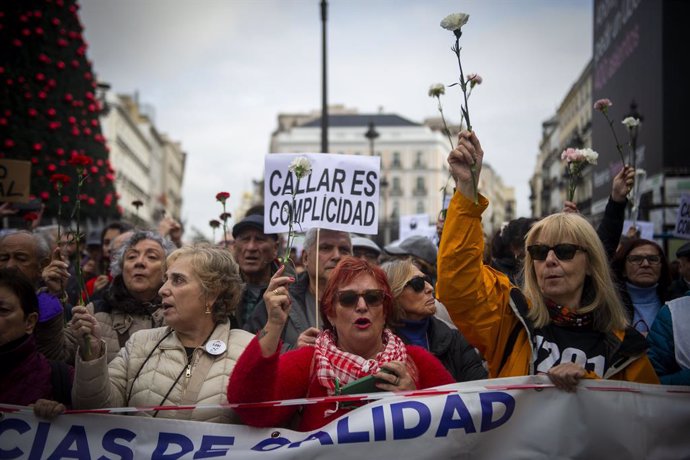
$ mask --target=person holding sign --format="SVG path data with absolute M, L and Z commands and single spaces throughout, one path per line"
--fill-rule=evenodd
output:
M 335 267 L 325 288 L 321 304 L 321 309 L 326 329 L 317 336 L 315 346 L 306 346 L 280 355 L 281 335 L 292 307 L 286 286 L 290 279 L 284 276 L 282 267 L 271 280 L 265 298 L 268 311 L 268 320 L 240 358 L 230 379 L 227 398 L 230 403 L 267 401 L 375 391 L 401 391 L 432 387 L 455 382 L 452 377 L 435 357 L 420 347 L 405 344 L 385 326 L 392 309 L 392 294 L 384 273 L 380 268 L 360 259 L 346 257 Z M 266 427 L 287 425 L 301 406 L 262 408 L 237 408 L 240 418 L 248 425 Z M 298 428 L 301 432 L 314 430 L 346 413 L 346 409 L 337 403 L 320 403 L 302 406 Z
M 604 247 L 591 225 L 582 217 L 573 213 L 560 213 L 549 216 L 534 224 L 526 236 L 524 295 L 512 286 L 507 276 L 484 265 L 482 261 L 484 243 L 480 219 L 489 202 L 481 196 L 478 204 L 474 204 L 471 168 L 479 175 L 484 154 L 476 134 L 465 130 L 459 134 L 458 146 L 448 156 L 451 173 L 456 181 L 456 191 L 449 207 L 439 253 L 439 275 L 437 289 L 439 300 L 445 304 L 458 327 L 487 360 L 492 378 L 546 373 L 557 388 L 573 392 L 581 378 L 604 378 L 658 384 L 658 379 L 647 357 L 645 338 L 630 326 L 612 280 Z
M 206 245 L 184 247 L 173 252 L 167 259 L 166 281 L 159 290 L 166 327 L 135 331 L 111 363 L 107 363 L 108 343 L 100 339 L 100 327 L 96 317 L 83 313 L 75 314 L 72 326 L 81 343 L 88 339 L 89 347 L 81 346 L 76 361 L 76 374 L 73 392 L 73 404 L 75 408 L 86 409 L 127 406 L 197 405 L 202 404 L 218 405 L 226 402 L 225 395 L 228 380 L 237 360 L 253 336 L 241 329 L 231 329 L 229 318 L 240 299 L 242 284 L 237 263 L 228 251 Z M 237 418 L 232 410 L 215 407 L 189 410 L 169 410 L 137 413 L 144 416 L 229 423 L 237 422 Z
M 319 332 L 322 324 L 317 324 L 316 314 L 317 304 L 317 284 L 319 288 L 318 297 L 320 299 L 326 285 L 335 267 L 342 258 L 352 254 L 352 246 L 349 233 L 334 230 L 320 229 L 319 243 L 317 248 L 317 229 L 313 228 L 307 231 L 304 241 L 303 260 L 306 270 L 287 288 L 292 304 L 285 326 L 282 330 L 283 352 L 299 346 L 313 344 L 316 336 Z M 264 296 L 264 300 L 255 307 L 254 312 L 243 328 L 249 332 L 255 333 L 262 329 L 268 319 L 266 293 L 271 296 L 268 288 Z

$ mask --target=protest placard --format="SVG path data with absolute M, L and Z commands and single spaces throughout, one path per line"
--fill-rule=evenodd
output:
M 0 159 L 0 202 L 12 202 L 25 203 L 29 201 L 30 187 L 31 163 L 27 161 L 4 159 Z
M 320 228 L 352 232 L 363 234 L 376 234 L 378 230 L 378 222 L 380 166 L 380 157 L 374 157 L 351 155 L 310 153 L 312 154 L 271 154 L 266 156 L 264 193 L 265 201 L 264 228 L 266 233 L 289 232 L 291 219 L 293 223 L 293 231 L 301 232 L 311 228 Z M 311 173 L 299 180 L 289 169 L 291 162 L 297 157 L 306 157 L 311 164 Z
M 684 193 L 681 197 L 678 210 L 677 212 L 676 223 L 674 230 L 674 235 L 679 238 L 690 239 L 690 194 Z

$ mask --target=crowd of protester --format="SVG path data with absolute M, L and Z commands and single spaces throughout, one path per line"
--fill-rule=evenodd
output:
M 433 240 L 419 235 L 382 248 L 369 238 L 340 231 L 310 229 L 305 233 L 301 254 L 293 253 L 290 264 L 279 263 L 282 238 L 264 231 L 264 206 L 253 206 L 220 244 L 183 245 L 183 226 L 167 216 L 155 230 L 136 228 L 126 222 L 113 222 L 86 238 L 58 236 L 54 227 L 30 230 L 6 229 L 0 233 L 0 357 L 5 367 L 0 379 L 0 404 L 33 405 L 38 416 L 52 418 L 69 408 L 84 409 L 125 406 L 212 406 L 216 409 L 145 411 L 137 415 L 312 430 L 340 416 L 354 406 L 326 402 L 302 407 L 219 409 L 217 405 L 345 394 L 364 391 L 403 391 L 489 378 L 543 374 L 560 390 L 575 391 L 581 379 L 613 379 L 655 384 L 690 385 L 690 242 L 676 250 L 676 273 L 659 243 L 632 234 L 621 238 L 628 193 L 633 186 L 634 170 L 626 166 L 613 179 L 610 199 L 597 229 L 578 213 L 575 203 L 565 202 L 563 211 L 541 219 L 516 219 L 485 243 L 480 218 L 489 201 L 474 194 L 475 174 L 480 174 L 484 150 L 475 134 L 464 130 L 447 160 L 457 188 L 446 211 L 440 217 Z

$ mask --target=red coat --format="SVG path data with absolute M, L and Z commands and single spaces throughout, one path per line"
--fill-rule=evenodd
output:
M 250 343 L 238 361 L 231 375 L 228 387 L 228 402 L 232 403 L 265 401 L 327 396 L 327 391 L 311 373 L 314 347 L 305 347 L 282 354 L 276 353 L 264 359 L 256 336 Z M 408 356 L 415 364 L 418 370 L 417 388 L 423 389 L 456 382 L 437 358 L 422 348 L 414 345 L 406 345 Z M 244 409 L 235 409 L 243 422 L 248 425 L 258 427 L 279 427 L 287 425 L 300 406 Z M 325 411 L 335 409 L 335 404 L 320 403 L 302 406 L 303 409 L 297 430 L 310 432 L 347 413 L 348 409 L 340 409 L 326 417 Z

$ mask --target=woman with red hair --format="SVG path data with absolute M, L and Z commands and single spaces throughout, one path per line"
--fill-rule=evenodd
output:
M 243 403 L 337 395 L 343 386 L 371 375 L 376 379 L 376 388 L 383 391 L 405 391 L 453 383 L 454 379 L 437 359 L 421 347 L 405 344 L 385 326 L 393 306 L 392 293 L 384 273 L 380 268 L 360 259 L 349 257 L 340 261 L 329 278 L 321 302 L 321 311 L 324 318 L 325 330 L 318 335 L 314 346 L 306 346 L 280 355 L 280 337 L 290 309 L 290 300 L 287 287 L 294 279 L 283 276 L 283 267 L 274 275 L 264 295 L 268 316 L 267 323 L 249 345 L 239 360 L 231 376 L 228 388 L 228 402 Z M 260 427 L 285 426 L 300 409 L 300 405 L 265 408 L 241 408 L 236 411 L 247 425 Z M 320 403 L 303 406 L 297 430 L 304 431 L 317 429 L 344 414 L 348 410 L 335 403 Z

